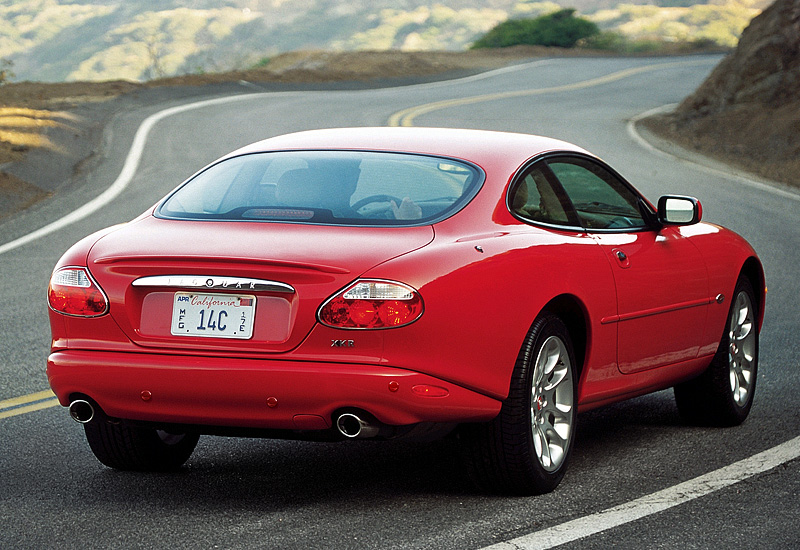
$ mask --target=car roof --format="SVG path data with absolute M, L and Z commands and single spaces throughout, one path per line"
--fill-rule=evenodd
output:
M 502 164 L 520 165 L 532 157 L 548 151 L 568 151 L 588 154 L 584 149 L 557 139 L 528 134 L 466 129 L 409 127 L 361 127 L 357 128 L 339 128 L 305 131 L 283 135 L 259 141 L 233 152 L 228 156 L 279 150 L 317 150 L 334 149 L 402 152 L 426 154 L 464 159 L 482 166 L 495 163 L 502 159 Z

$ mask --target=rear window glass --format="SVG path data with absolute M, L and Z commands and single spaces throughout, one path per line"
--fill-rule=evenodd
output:
M 278 221 L 349 225 L 412 225 L 435 222 L 449 216 L 461 208 L 474 196 L 483 180 L 483 173 L 473 165 L 456 160 L 411 154 L 349 151 L 289 151 L 251 154 L 230 158 L 211 166 L 188 181 L 169 196 L 156 211 L 160 217 L 183 219 Z

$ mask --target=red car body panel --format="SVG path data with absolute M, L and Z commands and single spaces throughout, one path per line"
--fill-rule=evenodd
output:
M 102 406 L 105 413 L 113 417 L 166 423 L 291 430 L 322 430 L 330 428 L 333 411 L 354 408 L 369 411 L 387 425 L 407 425 L 425 421 L 448 422 L 481 421 L 493 418 L 501 407 L 498 401 L 422 374 L 390 367 L 305 361 L 301 362 L 221 357 L 178 358 L 167 354 L 134 354 L 114 352 L 64 351 L 51 354 L 48 364 L 51 384 L 62 394 L 84 393 L 91 387 L 92 398 Z M 447 386 L 448 395 L 444 397 L 426 397 L 414 391 L 414 386 Z
M 217 222 L 160 220 L 151 216 L 132 223 L 100 239 L 89 252 L 88 261 L 95 279 L 109 296 L 112 317 L 131 341 L 145 347 L 243 352 L 284 352 L 296 348 L 316 323 L 315 313 L 324 300 L 374 265 L 428 244 L 434 238 L 431 226 L 400 228 L 336 228 L 334 237 L 321 246 L 319 226 L 249 222 L 222 224 Z M 239 276 L 280 281 L 291 281 L 295 294 L 258 295 L 256 333 L 252 339 L 244 341 L 197 338 L 184 338 L 179 341 L 169 333 L 172 292 L 133 287 L 130 283 L 137 278 L 164 273 L 181 275 L 212 274 L 220 277 Z
M 666 228 L 657 233 L 649 231 L 632 234 L 600 234 L 595 237 L 611 263 L 617 290 L 618 313 L 613 317 L 603 318 L 602 323 L 618 323 L 618 361 L 620 371 L 627 374 L 643 371 L 696 358 L 701 346 L 705 341 L 707 310 L 714 297 L 709 294 L 707 270 L 699 250 L 675 228 Z M 682 346 L 676 349 L 674 342 L 682 342 Z M 719 341 L 716 333 L 711 341 Z
M 703 371 L 718 347 L 739 272 L 749 263 L 758 280 L 759 306 L 763 316 L 763 275 L 754 250 L 736 234 L 706 223 L 633 232 L 594 233 L 522 223 L 509 212 L 505 198 L 517 172 L 533 159 L 552 150 L 587 155 L 581 148 L 546 138 L 487 132 L 420 129 L 359 129 L 317 131 L 278 137 L 241 149 L 230 156 L 268 150 L 345 149 L 421 153 L 467 160 L 485 171 L 486 179 L 477 195 L 455 215 L 431 225 L 404 227 L 348 227 L 283 223 L 165 220 L 148 213 L 130 223 L 84 239 L 67 252 L 55 268 L 85 265 L 109 298 L 110 314 L 95 318 L 69 317 L 51 310 L 52 352 L 47 363 L 50 384 L 64 406 L 76 396 L 89 396 L 110 416 L 154 422 L 317 431 L 330 427 L 333 411 L 349 408 L 365 409 L 385 424 L 486 421 L 496 416 L 507 393 L 516 358 L 534 319 L 543 309 L 568 305 L 581 335 L 579 405 L 584 409 L 674 385 Z M 255 336 L 245 341 L 170 336 L 171 290 L 133 287 L 136 278 L 165 274 L 255 277 L 292 284 L 295 294 L 258 293 Z M 399 281 L 414 288 L 424 300 L 424 313 L 412 324 L 384 331 L 335 329 L 319 323 L 315 314 L 324 301 L 359 278 Z M 443 388 L 443 395 L 432 398 L 414 390 L 414 386 Z

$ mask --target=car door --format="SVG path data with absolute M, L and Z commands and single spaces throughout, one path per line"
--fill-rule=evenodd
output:
M 660 228 L 645 219 L 643 200 L 623 179 L 599 161 L 579 155 L 546 158 L 547 166 L 564 190 L 579 221 L 602 248 L 612 267 L 617 293 L 617 315 L 602 319 L 601 323 L 618 325 L 617 361 L 621 373 L 633 373 L 690 360 L 697 356 L 704 332 L 708 305 L 708 277 L 704 262 L 697 248 L 675 228 L 667 227 Z

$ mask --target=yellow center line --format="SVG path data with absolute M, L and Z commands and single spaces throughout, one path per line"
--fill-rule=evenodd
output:
M 705 58 L 700 60 L 680 61 L 654 64 L 622 70 L 603 76 L 575 83 L 545 88 L 522 90 L 481 95 L 463 98 L 439 101 L 412 107 L 396 112 L 389 117 L 388 125 L 394 127 L 398 126 L 409 127 L 414 126 L 414 119 L 421 115 L 446 108 L 469 105 L 477 103 L 505 99 L 571 91 L 602 85 L 642 73 L 662 69 L 709 63 Z
M 16 416 L 48 408 L 54 407 L 59 405 L 59 401 L 50 390 L 43 391 L 21 396 L 0 401 L 0 419 Z

